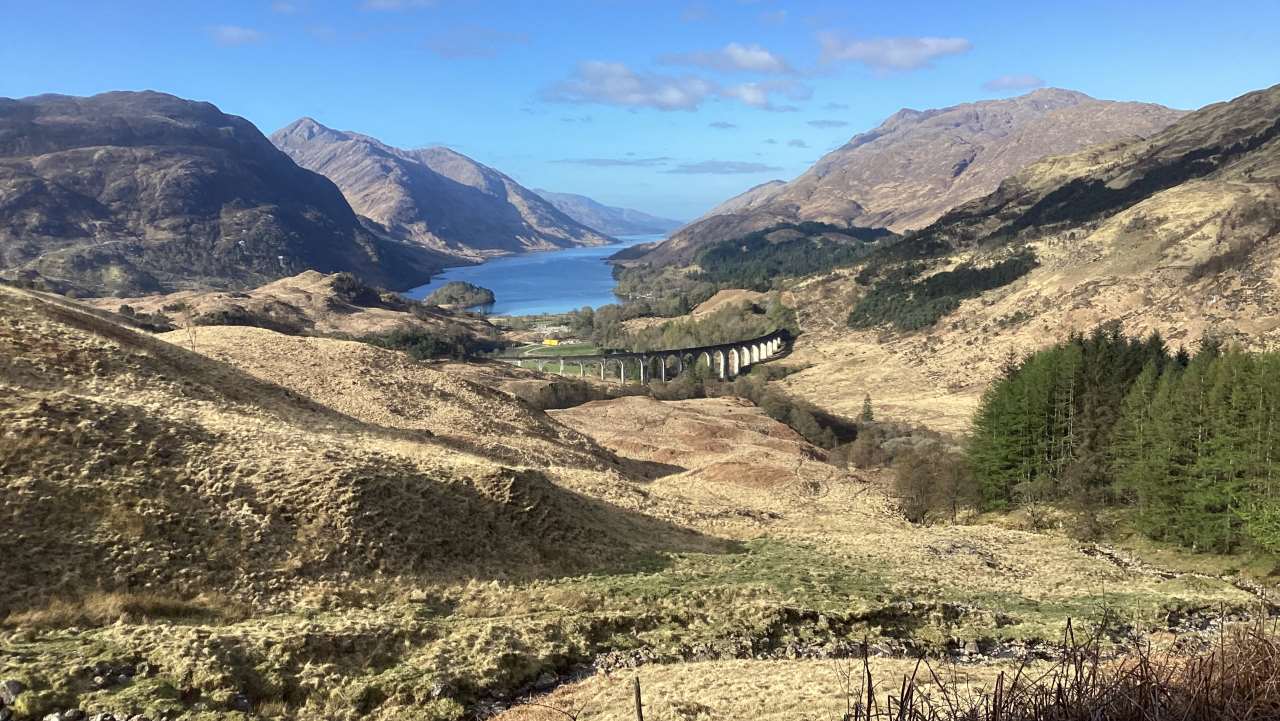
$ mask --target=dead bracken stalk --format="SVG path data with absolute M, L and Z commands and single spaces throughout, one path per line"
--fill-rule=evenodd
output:
M 1192 654 L 1171 650 L 1157 653 L 1145 642 L 1113 657 L 1103 646 L 1104 628 L 1082 637 L 1068 620 L 1060 656 L 1046 669 L 1032 673 L 1026 662 L 1012 674 L 1001 673 L 989 689 L 971 689 L 922 659 L 891 693 L 877 694 L 865 646 L 860 659 L 833 662 L 847 706 L 842 721 L 1261 721 L 1280 718 L 1280 631 L 1260 621 L 1250 626 L 1221 632 L 1208 649 Z

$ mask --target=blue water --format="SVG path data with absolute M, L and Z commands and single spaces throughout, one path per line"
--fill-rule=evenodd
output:
M 587 306 L 594 307 L 619 302 L 613 292 L 615 282 L 612 276 L 612 267 L 604 259 L 625 247 L 663 239 L 664 235 L 621 236 L 618 244 L 531 253 L 494 259 L 479 265 L 450 268 L 427 284 L 411 290 L 407 295 L 412 298 L 421 298 L 450 281 L 464 281 L 492 290 L 497 301 L 483 310 L 494 315 L 524 315 L 561 313 Z

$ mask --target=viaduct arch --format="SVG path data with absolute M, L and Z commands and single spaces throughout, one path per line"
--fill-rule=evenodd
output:
M 705 363 L 719 379 L 725 380 L 735 377 L 753 365 L 773 359 L 789 348 L 790 334 L 787 330 L 777 330 L 771 333 L 752 339 L 715 345 L 637 352 L 611 352 L 593 355 L 571 356 L 524 356 L 499 358 L 523 367 L 531 367 L 564 375 L 576 366 L 577 376 L 586 377 L 589 367 L 593 376 L 598 373 L 600 380 L 606 381 L 616 377 L 622 385 L 628 381 L 628 368 L 635 368 L 633 375 L 642 385 L 651 381 L 667 382 L 696 364 Z

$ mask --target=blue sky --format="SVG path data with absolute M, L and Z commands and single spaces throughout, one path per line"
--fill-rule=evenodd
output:
M 367 133 L 399 147 L 445 144 L 510 174 L 526 186 L 587 194 L 600 200 L 687 220 L 755 183 L 798 175 L 822 154 L 903 107 L 927 108 L 1021 93 L 1039 84 L 1076 89 L 1101 98 L 1142 100 L 1190 109 L 1280 82 L 1280 1 L 1262 0 L 1130 2 L 1078 0 L 1072 2 L 895 0 L 891 2 L 752 0 L 232 0 L 217 3 L 133 1 L 116 3 L 0 0 L 0 96 L 19 97 L 49 92 L 81 95 L 116 89 L 154 89 L 212 102 L 270 132 L 304 115 L 327 125 Z

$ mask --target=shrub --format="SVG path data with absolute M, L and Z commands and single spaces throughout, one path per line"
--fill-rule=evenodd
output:
M 494 294 L 491 290 L 463 281 L 451 281 L 436 290 L 425 298 L 423 302 L 431 305 L 467 308 L 479 306 L 492 305 L 496 299 Z
M 962 457 L 953 451 L 935 447 L 931 450 L 913 448 L 898 455 L 894 461 L 893 489 L 899 501 L 901 511 L 909 522 L 924 523 L 937 518 L 945 518 L 954 521 L 961 506 L 971 504 L 976 496 L 974 484 Z

